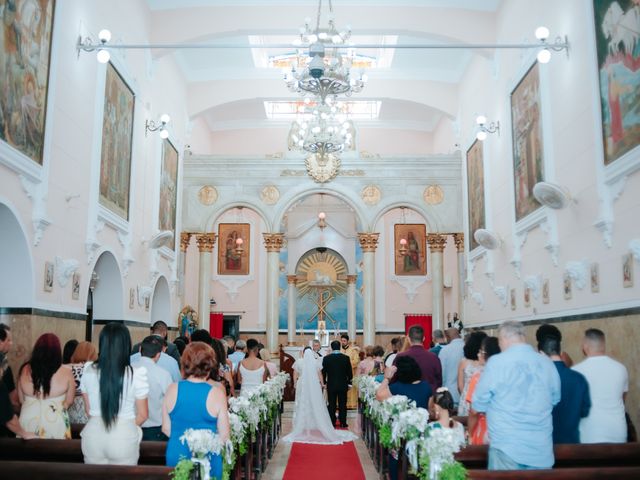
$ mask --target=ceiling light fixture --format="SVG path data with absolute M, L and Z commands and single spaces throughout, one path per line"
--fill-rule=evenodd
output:
M 353 147 L 355 130 L 354 124 L 343 115 L 337 114 L 337 107 L 322 104 L 310 110 L 311 114 L 305 113 L 291 125 L 288 144 L 290 150 L 302 150 L 323 157 L 329 154 L 334 154 Z

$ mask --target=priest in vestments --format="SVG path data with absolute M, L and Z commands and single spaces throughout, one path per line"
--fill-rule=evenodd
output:
M 353 377 L 355 378 L 357 367 L 360 361 L 359 348 L 351 344 L 348 334 L 345 333 L 341 335 L 342 353 L 349 357 L 352 368 Z M 347 396 L 347 409 L 353 409 L 357 408 L 358 400 L 358 393 L 356 387 L 352 386 L 349 390 Z

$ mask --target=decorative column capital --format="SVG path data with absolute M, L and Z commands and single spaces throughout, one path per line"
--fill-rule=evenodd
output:
M 349 285 L 356 284 L 357 279 L 357 275 L 347 275 L 346 277 L 348 286 Z
M 181 232 L 180 235 L 180 248 L 181 252 L 186 252 L 188 248 L 192 234 L 192 232 Z
M 287 275 L 287 281 L 289 285 L 293 285 L 295 286 L 297 282 L 297 275 Z
M 378 244 L 379 233 L 358 233 L 358 239 L 363 252 L 375 252 Z
M 215 244 L 217 235 L 214 233 L 196 233 L 196 239 L 198 247 L 200 253 L 208 253 L 212 252 Z
M 264 244 L 267 252 L 280 252 L 280 251 L 284 244 L 284 234 L 280 233 L 263 233 Z
M 453 233 L 453 238 L 458 252 L 463 252 L 464 250 L 464 233 Z
M 426 240 L 432 252 L 437 252 L 441 253 L 443 252 L 447 242 L 447 236 L 442 234 L 436 233 L 428 233 L 426 236 Z

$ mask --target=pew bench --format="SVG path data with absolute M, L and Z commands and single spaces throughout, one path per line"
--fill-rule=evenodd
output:
M 169 479 L 169 474 L 174 468 L 164 466 L 152 465 L 123 466 L 119 465 L 87 465 L 80 463 L 15 461 L 0 460 L 0 474 L 3 480 L 22 480 L 26 478 L 30 480 L 111 480 L 115 479 L 122 480 L 148 480 Z
M 468 476 L 469 480 L 635 480 L 640 479 L 640 466 L 635 466 L 631 467 L 610 467 L 570 468 L 543 470 L 492 471 L 484 470 L 468 470 Z

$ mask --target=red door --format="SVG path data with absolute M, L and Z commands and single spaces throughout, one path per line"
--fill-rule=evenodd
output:
M 409 328 L 414 325 L 419 325 L 423 327 L 425 334 L 425 336 L 423 344 L 426 349 L 430 348 L 431 339 L 432 333 L 432 314 L 405 314 L 405 334 L 408 335 Z

